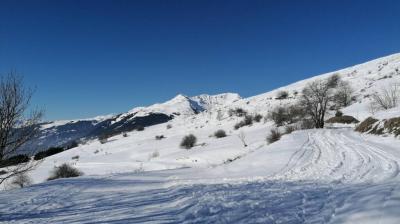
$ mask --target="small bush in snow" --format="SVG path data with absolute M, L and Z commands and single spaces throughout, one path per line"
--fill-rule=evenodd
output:
M 297 129 L 296 126 L 292 125 L 289 125 L 285 127 L 285 134 L 289 134 L 296 130 Z
M 245 126 L 249 126 L 253 124 L 253 117 L 250 115 L 246 115 L 243 120 L 236 124 L 235 123 L 234 129 L 236 129 L 236 130 L 240 128 Z
M 214 134 L 215 137 L 218 138 L 222 138 L 227 136 L 225 131 L 221 129 L 219 130 L 217 130 Z
M 155 136 L 155 139 L 158 140 L 162 140 L 164 137 L 165 139 L 164 135 L 159 135 Z
M 55 167 L 52 171 L 50 177 L 46 180 L 52 180 L 62 178 L 66 178 L 77 177 L 83 175 L 83 173 L 76 168 L 73 167 L 65 163 L 58 167 Z
M 381 89 L 380 91 L 373 94 L 372 95 L 372 101 L 370 106 L 374 111 L 391 109 L 399 105 L 400 103 L 400 84 L 396 83 L 395 83 Z
M 104 134 L 100 136 L 99 135 L 98 139 L 101 144 L 104 144 L 108 142 L 109 135 Z
M 280 140 L 280 139 L 282 135 L 279 131 L 280 130 L 275 129 L 277 130 L 271 130 L 270 134 L 266 137 L 268 138 L 266 139 L 269 144 L 270 144 L 279 140 Z
M 128 134 L 127 133 L 123 133 L 123 137 L 128 137 Z
M 189 149 L 195 146 L 196 142 L 197 142 L 197 138 L 192 134 L 185 136 L 184 137 L 180 145 L 182 148 Z
M 263 116 L 259 114 L 255 114 L 253 118 L 253 121 L 258 123 L 259 122 L 260 122 L 263 117 Z
M 11 184 L 13 185 L 22 188 L 31 185 L 33 181 L 32 180 L 28 175 L 24 173 L 21 173 L 19 174 L 13 178 Z
M 169 123 L 166 127 L 166 129 L 171 129 L 172 127 L 171 123 L 170 125 Z
M 228 112 L 229 116 L 233 116 L 234 115 L 238 117 L 242 117 L 247 115 L 247 111 L 243 110 L 245 109 L 240 108 L 236 108 L 234 109 L 230 109 Z
M 283 99 L 287 99 L 289 95 L 287 91 L 279 91 L 277 94 L 276 99 L 280 100 Z
M 79 160 L 80 156 L 78 155 L 74 156 L 70 159 L 76 160 Z
M 342 117 L 343 115 L 343 111 L 342 113 L 339 109 L 337 112 L 336 110 L 335 117 Z
M 137 126 L 136 129 L 138 131 L 143 131 L 145 128 L 142 126 Z

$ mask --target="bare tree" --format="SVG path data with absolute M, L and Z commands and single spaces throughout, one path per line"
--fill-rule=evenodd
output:
M 39 128 L 38 124 L 42 117 L 42 111 L 36 110 L 29 111 L 29 107 L 33 91 L 30 89 L 24 86 L 22 77 L 18 76 L 14 70 L 5 76 L 0 77 L 0 161 L 3 161 L 10 157 L 27 152 L 22 152 L 22 146 L 35 137 L 36 134 Z M 8 166 L 3 170 L 5 174 L 0 175 L 0 185 L 6 180 L 15 176 L 20 175 L 34 168 L 37 162 L 31 161 L 12 166 Z
M 372 96 L 372 101 L 370 107 L 376 110 L 382 109 L 385 110 L 392 108 L 393 108 L 399 105 L 400 95 L 400 85 L 397 83 L 393 84 L 391 84 L 391 85 L 381 89 L 380 92 L 375 92 Z
M 336 75 L 326 80 L 318 80 L 308 84 L 302 91 L 302 96 L 300 104 L 304 107 L 304 111 L 310 116 L 314 124 L 315 128 L 324 128 L 324 121 L 325 117 L 329 104 L 333 102 L 333 90 L 337 85 L 337 80 Z

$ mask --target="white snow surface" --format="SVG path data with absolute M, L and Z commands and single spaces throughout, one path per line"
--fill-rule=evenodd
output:
M 344 81 L 349 81 L 355 92 L 357 101 L 342 111 L 347 115 L 352 115 L 360 121 L 371 115 L 380 119 L 400 116 L 400 108 L 394 108 L 388 111 L 379 111 L 373 114 L 368 109 L 369 99 L 368 95 L 394 82 L 400 82 L 400 54 L 395 54 L 345 69 L 304 80 L 261 95 L 243 99 L 238 94 L 203 95 L 192 97 L 180 95 L 169 101 L 147 107 L 134 108 L 126 114 L 136 113 L 138 117 L 155 111 L 168 114 L 181 113 L 168 123 L 148 127 L 142 132 L 134 131 L 128 133 L 128 137 L 114 136 L 105 145 L 93 140 L 77 147 L 47 158 L 30 174 L 36 184 L 26 188 L 0 192 L 0 222 L 5 223 L 400 223 L 400 179 L 399 174 L 400 152 L 400 139 L 390 136 L 386 137 L 367 135 L 354 132 L 351 127 L 344 126 L 317 130 L 304 130 L 285 135 L 275 143 L 267 144 L 265 138 L 271 129 L 275 128 L 272 122 L 261 122 L 234 131 L 233 127 L 241 118 L 227 116 L 227 111 L 231 108 L 241 107 L 253 113 L 266 114 L 276 106 L 293 103 L 298 97 L 294 92 L 299 92 L 308 82 L 338 73 Z M 83 177 L 46 181 L 52 168 L 66 162 L 85 172 Z M 193 133 L 198 139 L 196 146 L 189 150 L 178 147 L 182 137 Z M 218 139 L 212 136 L 217 129 L 225 129 L 229 136 Z M 289 99 L 277 100 L 276 95 L 279 90 L 289 91 Z M 248 146 L 244 147 L 239 137 L 240 133 L 244 135 Z M 164 139 L 156 140 L 155 135 L 165 135 Z M 201 112 L 195 114 L 193 108 Z M 173 128 L 167 129 L 169 123 Z

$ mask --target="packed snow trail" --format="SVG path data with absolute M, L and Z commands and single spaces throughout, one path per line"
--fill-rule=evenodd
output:
M 307 179 L 336 180 L 342 182 L 349 182 L 353 183 L 360 182 L 375 182 L 390 179 L 396 177 L 399 173 L 399 167 L 398 162 L 400 158 L 387 152 L 380 146 L 373 142 L 362 139 L 361 135 L 349 130 L 327 130 L 308 131 L 307 141 L 296 151 L 291 156 L 287 164 L 277 175 L 286 180 L 309 180 Z
M 0 193 L 0 222 L 31 223 L 400 223 L 400 194 L 399 165 L 400 157 L 399 141 L 394 139 L 361 135 L 350 130 L 335 130 L 334 129 L 301 131 L 285 136 L 280 141 L 260 149 L 229 164 L 207 169 L 184 169 L 138 173 L 131 173 L 97 177 L 85 177 L 52 181 L 22 189 Z M 255 164 L 259 169 L 251 169 Z

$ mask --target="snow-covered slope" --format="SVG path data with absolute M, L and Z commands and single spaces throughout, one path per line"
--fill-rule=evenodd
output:
M 261 122 L 235 130 L 232 126 L 243 118 L 228 115 L 228 110 L 240 107 L 250 112 L 265 115 L 276 106 L 294 103 L 307 83 L 337 74 L 352 86 L 356 100 L 348 107 L 341 109 L 345 114 L 353 116 L 360 120 L 372 115 L 382 119 L 400 115 L 400 108 L 371 113 L 368 107 L 372 93 L 392 83 L 400 82 L 400 54 L 395 54 L 348 68 L 314 77 L 256 96 L 245 98 L 233 93 L 188 97 L 181 94 L 164 103 L 135 108 L 128 112 L 105 119 L 95 125 L 97 133 L 107 130 L 126 130 L 128 135 L 116 134 L 103 145 L 95 137 L 76 147 L 45 159 L 30 175 L 38 185 L 25 189 L 0 193 L 0 210 L 4 215 L 0 216 L 0 221 L 32 222 L 68 222 L 89 223 L 93 222 L 138 223 L 149 222 L 250 223 L 400 223 L 400 215 L 396 212 L 400 207 L 398 190 L 400 185 L 399 172 L 400 155 L 399 140 L 392 136 L 384 137 L 356 133 L 351 128 L 296 131 L 288 135 L 284 135 L 280 141 L 268 145 L 265 139 L 270 130 L 276 128 L 272 122 Z M 83 171 L 86 176 L 74 179 L 45 182 L 51 169 L 63 163 L 69 163 Z M 179 146 L 183 136 L 193 133 L 197 138 L 197 145 L 188 151 Z M 134 127 L 141 118 L 148 118 L 144 132 L 120 127 Z M 212 133 L 221 128 L 227 132 L 226 138 L 215 138 Z M 288 99 L 276 99 L 277 93 L 282 90 L 288 91 Z M 168 117 L 160 122 L 150 122 L 155 114 Z M 154 138 L 161 135 L 165 137 L 160 140 Z M 244 148 L 243 141 L 249 146 Z

